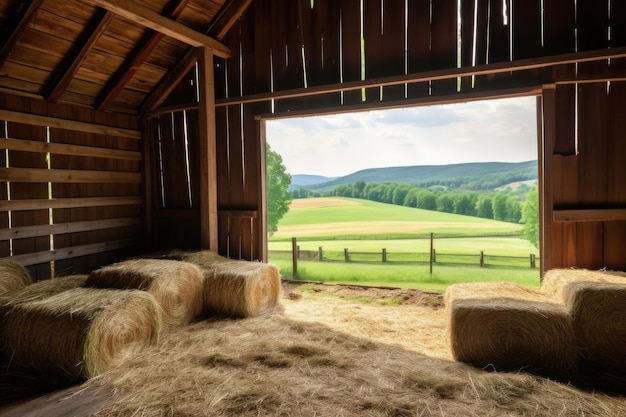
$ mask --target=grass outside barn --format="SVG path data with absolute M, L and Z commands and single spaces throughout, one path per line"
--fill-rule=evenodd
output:
M 270 261 L 280 266 L 284 277 L 292 277 L 292 237 L 296 237 L 301 253 L 317 254 L 322 249 L 324 262 L 320 262 L 316 256 L 306 256 L 298 262 L 297 274 L 299 279 L 337 283 L 414 288 L 430 291 L 444 291 L 447 286 L 455 282 L 496 281 L 506 280 L 533 286 L 539 285 L 539 270 L 530 268 L 529 255 L 539 253 L 529 242 L 517 236 L 522 225 L 491 220 L 378 203 L 364 200 L 345 198 L 294 199 L 291 209 L 279 224 L 278 230 L 269 240 Z M 431 276 L 429 266 L 430 232 L 435 235 L 434 246 L 437 261 Z M 344 263 L 344 252 L 346 248 L 355 255 L 352 262 Z M 484 268 L 479 267 L 481 250 L 484 255 Z M 386 263 L 381 262 L 383 247 L 386 253 Z

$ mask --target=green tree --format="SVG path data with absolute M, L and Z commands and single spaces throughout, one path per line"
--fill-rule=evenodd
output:
M 530 242 L 537 248 L 539 247 L 539 214 L 538 193 L 538 189 L 536 188 L 526 194 L 525 199 L 526 200 L 522 208 L 521 223 L 523 223 L 522 233 L 526 239 Z
M 492 197 L 482 194 L 478 199 L 476 204 L 476 208 L 477 216 L 482 218 L 493 219 Z
M 266 155 L 266 177 L 267 199 L 267 225 L 268 233 L 271 235 L 277 231 L 278 223 L 281 218 L 288 212 L 293 196 L 291 192 L 287 189 L 291 183 L 291 175 L 287 173 L 281 156 L 270 148 L 270 144 L 267 144 Z

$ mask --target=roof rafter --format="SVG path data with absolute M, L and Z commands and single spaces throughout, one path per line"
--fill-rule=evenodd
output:
M 144 101 L 141 107 L 142 113 L 148 113 L 153 111 L 157 108 L 180 81 L 191 69 L 196 62 L 197 52 L 195 48 L 190 48 L 185 55 L 172 70 L 167 73 Z M 251 0 L 231 0 L 224 5 L 207 30 L 208 35 L 212 36 L 220 42 L 253 1 Z
M 10 30 L 8 39 L 4 43 L 0 49 L 0 67 L 2 67 L 16 44 L 18 40 L 27 28 L 33 16 L 44 0 L 31 0 L 28 4 L 24 6 L 20 15 L 16 20 L 14 27 Z
M 58 101 L 61 96 L 65 91 L 80 68 L 83 62 L 102 34 L 106 29 L 108 25 L 114 16 L 114 14 L 105 10 L 99 10 L 96 14 L 93 20 L 93 24 L 87 28 L 81 38 L 82 42 L 77 42 L 83 46 L 73 54 L 70 60 L 68 57 L 66 66 L 51 88 L 47 96 L 46 100 L 53 103 Z
M 231 53 L 230 49 L 213 38 L 198 32 L 188 27 L 161 15 L 153 10 L 134 2 L 130 2 L 123 0 L 84 0 L 85 2 L 108 10 L 118 15 L 126 18 L 138 24 L 156 31 L 194 47 L 207 47 L 211 50 L 213 54 L 224 58 L 230 57 Z
M 96 102 L 96 108 L 99 110 L 104 110 L 110 106 L 155 48 L 165 35 L 161 33 L 150 30 L 142 39 L 131 55 L 125 61 L 122 66 L 111 79 L 104 88 L 103 92 Z M 163 15 L 175 20 L 178 18 L 190 0 L 171 0 L 165 8 Z

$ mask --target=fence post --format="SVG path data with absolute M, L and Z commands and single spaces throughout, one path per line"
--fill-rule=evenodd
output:
M 300 257 L 300 247 L 298 244 L 296 247 L 297 259 L 301 258 Z
M 318 260 L 321 261 L 323 260 L 323 251 L 321 246 L 319 246 L 318 249 Z
M 484 268 L 484 252 L 482 251 L 480 251 L 480 261 L 479 261 L 481 269 L 483 266 Z
M 382 262 L 385 263 L 387 262 L 387 255 L 386 248 L 382 248 Z
M 536 261 L 535 254 L 530 254 L 530 267 L 531 269 L 535 269 L 536 267 Z
M 296 237 L 292 237 L 292 278 L 294 279 L 298 279 L 297 272 L 297 266 L 298 250 L 297 239 Z
M 349 253 L 348 248 L 344 248 L 344 256 L 345 262 L 349 262 Z
M 433 238 L 434 238 L 434 234 L 430 232 L 430 254 L 429 267 L 429 271 L 430 275 L 432 275 L 433 269 L 433 264 L 435 261 L 435 252 Z

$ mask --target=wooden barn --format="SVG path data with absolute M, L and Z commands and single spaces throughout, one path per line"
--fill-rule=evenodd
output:
M 89 272 L 132 256 L 160 251 L 211 249 L 230 259 L 267 261 L 265 174 L 265 122 L 277 118 L 529 96 L 536 96 L 540 202 L 540 247 L 542 272 L 557 268 L 626 270 L 626 73 L 626 2 L 619 0 L 41 0 L 0 0 L 0 256 L 27 266 L 35 281 Z

